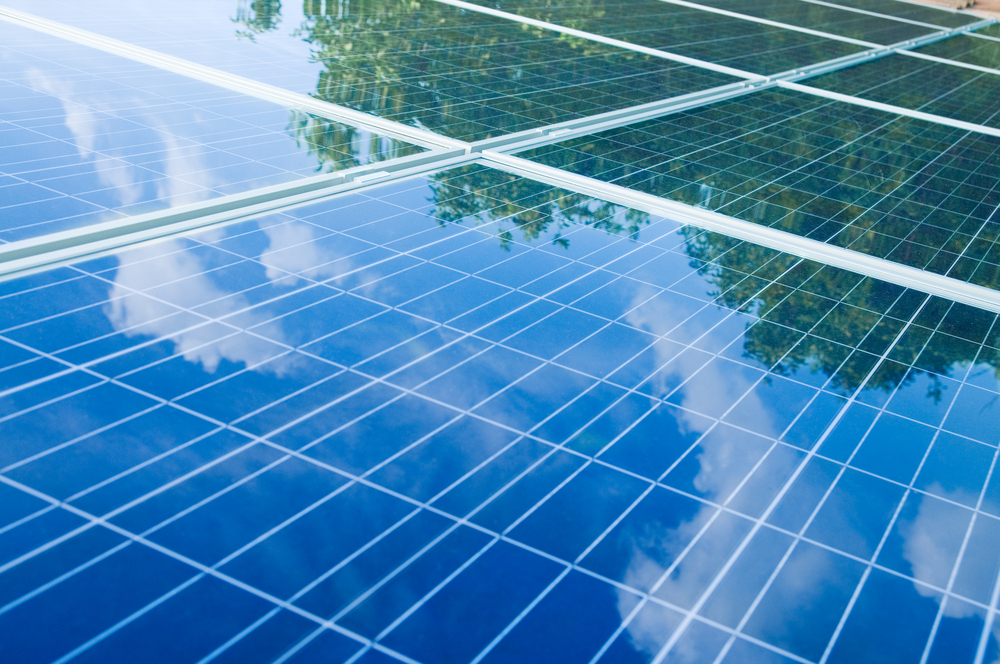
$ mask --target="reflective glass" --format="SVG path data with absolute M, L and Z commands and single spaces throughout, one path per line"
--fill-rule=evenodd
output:
M 1000 107 L 996 104 L 1000 96 L 1000 76 L 903 55 L 891 55 L 868 63 L 844 69 L 805 81 L 808 85 L 854 96 L 992 127 L 1000 127 Z
M 869 15 L 819 4 L 807 3 L 800 0 L 769 0 L 765 2 L 745 2 L 738 0 L 702 0 L 699 4 L 744 14 L 756 17 L 880 44 L 893 44 L 936 32 L 934 28 Z
M 993 288 L 1000 288 L 996 248 L 1000 194 L 1000 172 L 997 168 L 1000 139 L 789 91 L 763 91 L 737 99 L 524 152 L 529 159 L 631 188 L 912 266 Z
M 477 165 L 470 165 L 128 250 L 0 284 L 0 433 L 0 622 L 5 656 L 24 663 L 73 656 L 83 661 L 424 661 L 650 661 L 659 654 L 675 661 L 817 661 L 829 648 L 832 661 L 858 661 L 858 642 L 878 653 L 975 650 L 997 575 L 1000 506 L 993 467 L 1000 435 L 1000 332 L 994 315 Z
M 1000 39 L 1000 24 L 994 23 L 994 24 L 987 26 L 976 31 L 976 34 L 984 35 Z
M 8 242 L 240 192 L 424 151 L 415 146 L 250 97 L 0 21 L 0 241 Z
M 966 35 L 960 35 L 949 39 L 933 43 L 916 50 L 918 52 L 984 67 L 1000 70 L 1000 41 L 989 39 L 978 38 Z
M 105 23 L 101 13 L 117 13 L 113 3 L 75 10 L 58 20 L 236 74 L 464 140 L 476 140 L 624 108 L 734 82 L 733 77 L 542 30 L 527 30 L 520 24 L 432 2 L 416 3 L 409 0 L 355 0 L 351 2 L 305 3 L 299 22 L 280 20 L 280 2 L 258 3 L 244 9 L 242 22 L 230 20 L 231 3 L 215 4 L 209 26 L 189 32 L 185 8 L 171 4 L 171 11 L 180 12 L 184 20 L 160 22 L 147 7 Z M 259 31 L 277 33 L 261 51 L 254 51 Z M 270 54 L 283 49 L 291 41 L 294 55 L 282 52 L 271 65 Z M 185 0 L 184 6 L 201 4 L 201 0 Z M 297 72 L 286 77 L 289 67 Z
M 932 24 L 946 28 L 956 28 L 981 20 L 978 16 L 910 2 L 895 0 L 835 0 L 832 4 L 878 13 L 891 17 Z
M 760 74 L 773 74 L 859 52 L 862 47 L 702 11 L 654 0 L 619 1 L 605 0 L 583 4 L 570 2 L 554 3 L 547 0 L 476 0 L 478 4 L 584 31 Z

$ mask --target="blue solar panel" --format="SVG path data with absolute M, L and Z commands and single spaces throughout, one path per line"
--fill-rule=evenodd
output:
M 3 366 L 0 552 L 3 652 L 14 661 L 139 659 L 145 661 L 346 661 L 364 652 L 363 661 L 649 661 L 667 646 L 670 661 L 820 660 L 857 662 L 859 641 L 872 653 L 974 650 L 991 600 L 1000 512 L 993 467 L 998 442 L 995 315 L 475 165 L 433 174 L 7 282 L 0 309 Z
M 420 152 L 422 148 L 273 104 L 7 23 L 1 23 L 0 74 L 4 82 L 0 113 L 0 170 L 0 241 L 11 242 L 281 183 Z
M 764 4 L 589 1 L 325 0 L 292 5 L 266 0 L 148 3 L 15 3 L 60 26 L 0 7 L 0 516 L 0 662 L 463 664 L 526 662 L 689 664 L 904 662 L 990 664 L 1000 655 L 1000 335 L 996 240 L 1000 191 L 990 59 L 993 29 L 972 15 L 888 0 L 784 0 Z M 357 123 L 458 148 L 401 160 L 426 149 L 320 117 L 308 95 L 382 117 Z M 783 73 L 814 87 L 809 95 L 754 77 L 739 87 L 711 61 L 769 75 L 822 62 L 823 76 Z M 854 38 L 887 43 L 936 34 L 917 58 L 859 46 Z M 302 178 L 377 162 L 383 165 L 309 189 Z M 666 210 L 746 239 L 679 223 Z M 965 25 L 981 36 L 942 32 Z

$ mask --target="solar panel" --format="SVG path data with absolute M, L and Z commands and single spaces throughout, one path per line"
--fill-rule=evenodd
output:
M 479 4 L 556 24 L 760 74 L 772 74 L 810 65 L 858 52 L 863 47 L 671 4 L 657 0 L 618 3 L 604 2 L 599 10 L 569 2 L 554 5 L 550 2 L 515 0 L 507 2 L 490 2 L 479 0 Z
M 0 662 L 339 663 L 707 663 L 991 662 L 1000 650 L 1000 482 L 999 163 L 991 25 L 974 15 L 889 0 L 718 1 L 343 0 L 146 3 L 22 3 L 0 8 Z
M 995 270 L 983 262 L 994 239 L 997 183 L 994 164 L 998 138 L 788 91 L 765 91 L 702 108 L 522 152 L 527 158 L 646 193 L 664 197 L 919 268 L 996 288 Z
M 4 81 L 0 162 L 4 178 L 0 193 L 0 240 L 10 242 L 196 202 L 421 152 L 424 148 L 250 97 L 10 24 L 0 24 L 3 42 L 0 64 Z

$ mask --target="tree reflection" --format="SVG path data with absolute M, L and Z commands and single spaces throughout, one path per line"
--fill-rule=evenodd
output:
M 952 235 L 947 253 L 934 248 L 934 232 L 964 223 L 965 215 L 925 204 L 927 181 L 910 178 L 919 157 L 900 153 L 884 168 L 885 145 L 908 145 L 914 138 L 907 122 L 891 123 L 868 111 L 823 115 L 824 127 L 801 111 L 829 103 L 773 91 L 758 95 L 756 113 L 737 99 L 741 122 L 726 122 L 726 107 L 705 118 L 688 114 L 662 134 L 617 132 L 611 138 L 587 137 L 575 141 L 571 149 L 540 147 L 531 157 L 549 165 L 804 235 L 841 234 L 837 243 L 911 265 L 946 272 L 968 237 Z M 479 15 L 463 21 L 451 6 L 412 0 L 305 0 L 305 19 L 294 34 L 313 45 L 313 57 L 324 64 L 315 97 L 466 139 L 517 131 L 527 114 L 535 125 L 593 112 L 593 93 L 564 96 L 571 86 L 587 80 L 591 70 L 577 60 L 560 61 L 563 94 L 558 107 L 546 108 L 518 93 L 543 87 L 536 64 L 550 62 L 555 44 L 576 56 L 603 53 L 601 45 L 563 35 L 556 39 L 529 39 L 546 33 Z M 500 245 L 508 250 L 516 239 L 530 243 L 547 242 L 570 249 L 569 230 L 582 224 L 621 236 L 638 236 L 649 215 L 503 172 L 472 165 L 429 177 L 435 217 L 442 223 L 497 224 Z M 781 326 L 751 325 L 744 336 L 744 354 L 781 374 L 807 371 L 833 377 L 832 389 L 849 394 L 865 381 L 872 364 L 844 362 L 851 349 L 865 339 L 870 348 L 888 347 L 901 328 L 858 313 L 885 297 L 885 284 L 869 279 L 852 286 L 852 307 L 831 307 L 829 298 L 803 298 L 782 311 Z M 721 306 L 767 312 L 787 300 L 787 288 L 760 289 L 762 280 L 745 278 L 751 268 L 775 260 L 775 251 L 692 229 L 683 248 Z M 296 113 L 289 127 L 329 171 L 419 150 L 361 137 L 354 128 Z M 540 0 L 531 9 L 559 14 L 541 16 L 585 31 L 596 20 L 628 20 L 599 0 L 588 0 L 571 8 Z M 935 399 L 936 374 L 945 375 L 976 360 L 968 346 L 939 344 L 924 349 L 920 365 L 931 374 L 930 398 Z M 259 0 L 241 6 L 237 20 L 255 35 L 275 28 L 280 20 L 280 2 Z M 902 363 L 887 363 L 868 385 L 887 392 L 918 375 Z M 825 268 L 811 276 L 810 291 L 836 298 L 844 292 L 844 272 Z M 779 177 L 825 155 L 836 154 L 836 168 L 824 168 L 824 181 L 797 177 L 793 187 Z M 788 349 L 786 329 L 809 330 L 808 322 L 824 320 L 825 338 L 811 334 Z M 921 242 L 901 242 L 919 221 L 926 224 Z M 698 151 L 706 141 L 718 148 L 726 139 L 734 139 L 729 153 Z M 871 205 L 891 193 L 891 209 Z M 717 259 L 725 254 L 727 264 L 745 266 L 724 270 Z M 874 132 L 880 137 L 869 146 L 862 139 Z M 503 68 L 500 58 L 525 65 Z M 637 66 L 646 58 L 624 53 Z M 741 167 L 750 158 L 758 165 L 751 170 Z M 928 155 L 948 145 L 928 145 Z M 774 125 L 785 112 L 791 120 Z
M 281 5 L 280 0 L 239 0 L 236 16 L 232 21 L 242 27 L 238 28 L 236 33 L 238 37 L 247 38 L 253 41 L 257 35 L 276 30 L 281 20 Z

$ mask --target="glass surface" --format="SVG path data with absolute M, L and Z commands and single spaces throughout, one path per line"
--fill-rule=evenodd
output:
M 555 3 L 548 0 L 476 0 L 477 4 L 584 31 L 760 74 L 773 74 L 848 55 L 860 51 L 862 47 L 742 20 L 654 0 L 619 1 L 599 0 L 582 4 L 570 2 Z
M 978 30 L 977 30 L 975 34 L 983 35 L 1000 39 L 1000 24 L 994 23 Z
M 3 655 L 19 662 L 49 661 L 71 654 L 82 661 L 323 661 L 393 662 L 651 661 L 680 628 L 668 661 L 817 661 L 829 647 L 832 661 L 858 661 L 858 642 L 879 653 L 976 650 L 997 575 L 1000 480 L 993 471 L 1000 434 L 1000 330 L 993 315 L 473 164 L 122 252 L 0 284 L 0 607 Z
M 301 16 L 282 20 L 280 2 L 252 4 L 232 21 L 233 3 L 212 4 L 213 12 L 204 19 L 211 26 L 189 31 L 185 7 L 201 4 L 201 0 L 187 0 L 170 8 L 185 19 L 159 22 L 155 11 L 125 7 L 115 21 L 105 21 L 103 14 L 117 14 L 118 1 L 67 11 L 64 16 L 53 6 L 44 15 L 93 31 L 287 89 L 464 140 L 477 140 L 642 104 L 734 82 L 733 77 L 542 30 L 526 30 L 524 25 L 432 2 L 417 3 L 410 0 L 354 0 L 350 2 L 305 2 Z M 196 15 L 208 14 L 204 7 Z
M 521 156 L 552 166 L 854 250 L 992 288 L 1000 288 L 996 242 L 1000 219 L 995 218 L 1000 192 L 997 158 L 1000 139 L 789 91 L 764 91 L 713 105 L 524 152 Z
M 947 28 L 955 28 L 982 20 L 976 15 L 950 11 L 931 6 L 896 0 L 835 0 L 832 4 L 878 13 L 891 17 L 923 22 Z
M 9 242 L 241 192 L 424 151 L 418 147 L 230 91 L 4 22 L 0 24 L 0 241 Z
M 946 40 L 933 43 L 917 49 L 917 52 L 984 67 L 1000 70 L 1000 41 L 986 39 L 965 35 L 960 35 Z
M 744 2 L 740 0 L 703 0 L 699 4 L 765 19 L 880 44 L 892 44 L 916 38 L 934 32 L 933 28 L 872 16 L 828 6 L 802 2 L 798 0 L 769 0 L 765 2 Z
M 892 55 L 864 64 L 841 70 L 805 81 L 807 85 L 876 101 L 992 127 L 1000 127 L 1000 107 L 996 104 L 1000 96 L 1000 76 L 903 55 Z

